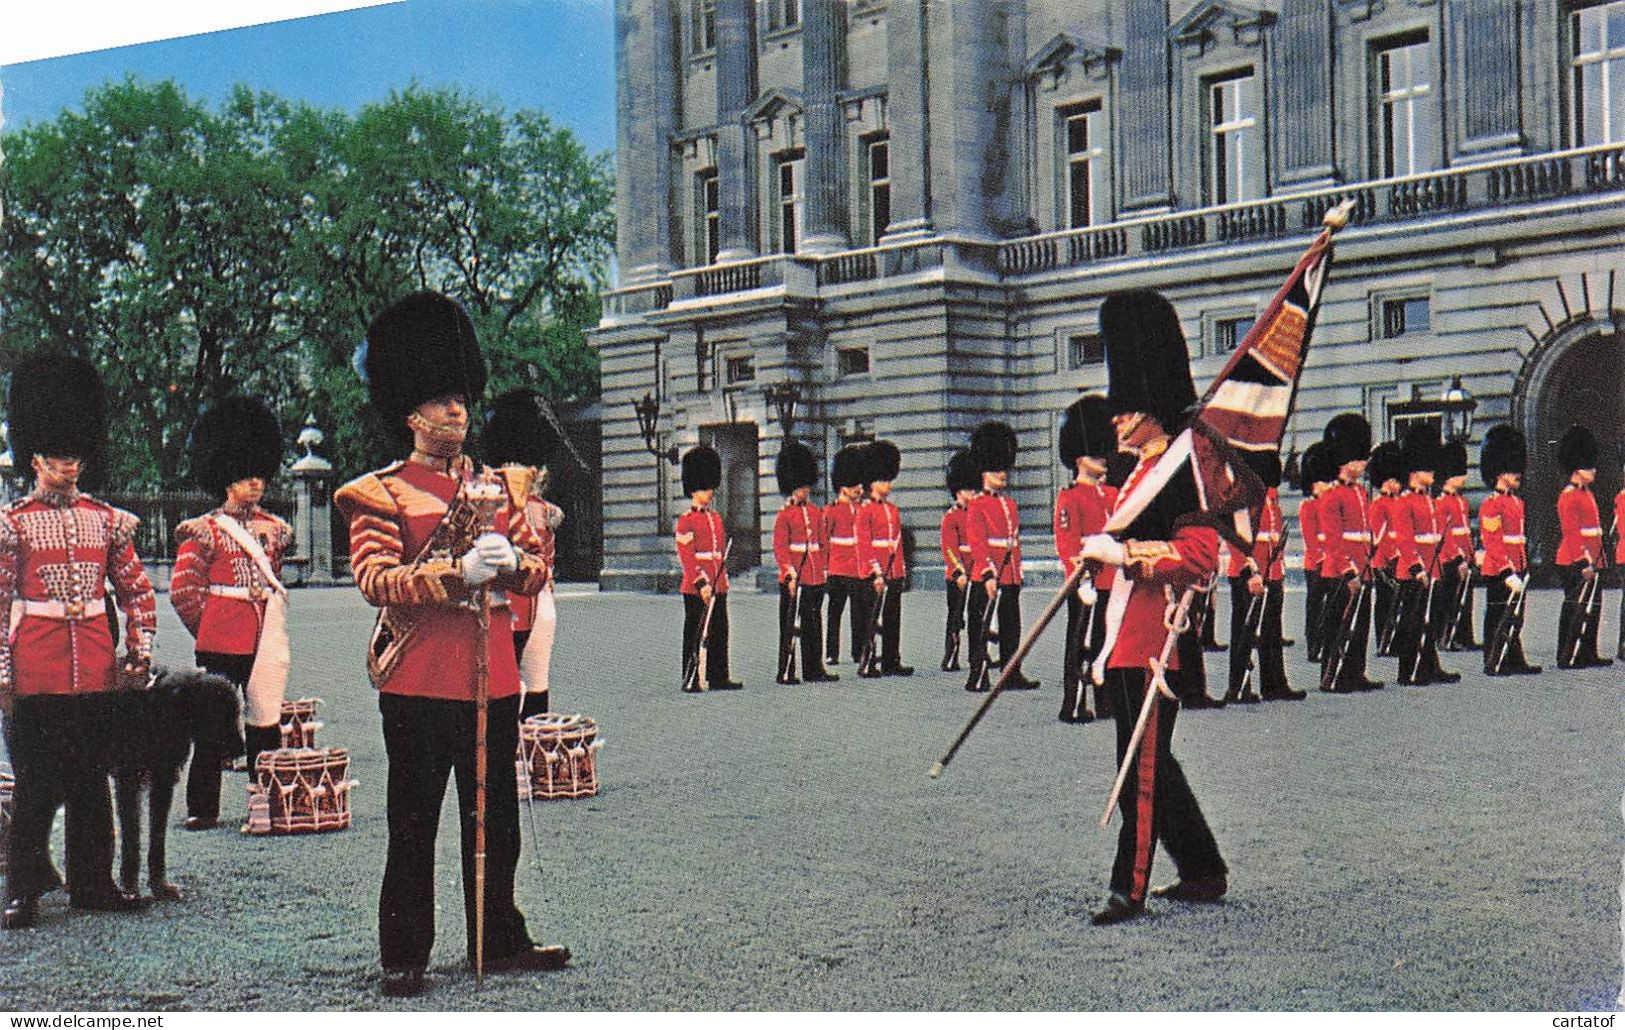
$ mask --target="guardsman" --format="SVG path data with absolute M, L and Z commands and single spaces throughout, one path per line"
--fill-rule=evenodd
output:
M 721 516 L 713 507 L 714 496 L 721 480 L 721 456 L 711 447 L 703 444 L 690 449 L 682 458 L 682 487 L 691 500 L 691 508 L 677 519 L 674 536 L 682 574 L 680 589 L 684 602 L 682 685 L 686 692 L 740 689 L 743 684 L 732 680 L 729 671 L 728 575 L 725 567 L 727 532 Z M 698 659 L 703 649 L 708 657 L 703 670 L 698 668 Z
M 1325 557 L 1322 567 L 1323 588 L 1326 592 L 1323 614 L 1322 688 L 1339 693 L 1378 689 L 1384 684 L 1366 677 L 1366 652 L 1369 641 L 1371 608 L 1370 587 L 1372 547 L 1368 513 L 1369 501 L 1363 479 L 1371 445 L 1371 428 L 1363 416 L 1345 412 L 1333 418 L 1324 429 L 1323 441 L 1337 480 L 1322 496 L 1319 512 L 1320 527 L 1325 539 Z M 1328 662 L 1336 668 L 1335 682 L 1327 680 Z
M 1615 528 L 1615 552 L 1614 557 L 1616 568 L 1625 568 L 1625 487 L 1621 488 L 1614 500 L 1613 524 Z M 1621 580 L 1621 599 L 1618 638 L 1617 658 L 1621 661 L 1625 661 L 1625 579 Z
M 1277 494 L 1282 474 L 1278 451 L 1260 453 L 1248 452 L 1244 455 L 1267 489 L 1250 555 L 1237 552 L 1233 544 L 1226 543 L 1229 559 L 1227 573 L 1231 583 L 1232 606 L 1230 668 L 1226 701 L 1247 703 L 1262 700 L 1305 699 L 1307 692 L 1290 688 L 1286 675 L 1282 639 L 1282 613 L 1284 602 L 1284 522 Z M 1257 651 L 1256 685 L 1243 688 L 1251 651 Z
M 818 479 L 816 458 L 806 446 L 794 440 L 785 440 L 776 461 L 775 471 L 780 493 L 787 499 L 774 520 L 773 549 L 778 570 L 780 591 L 778 683 L 788 685 L 800 682 L 792 655 L 799 641 L 803 679 L 808 682 L 833 682 L 839 678 L 824 670 L 822 612 L 826 577 L 823 547 L 823 512 L 809 500 L 811 491 Z
M 267 485 L 280 469 L 282 458 L 281 422 L 261 400 L 234 396 L 206 412 L 194 427 L 190 445 L 194 480 L 207 492 L 224 500 L 222 507 L 179 525 L 174 533 L 178 543 L 169 600 L 194 639 L 196 665 L 232 681 L 244 694 L 244 739 L 251 778 L 260 753 L 281 747 L 281 710 L 290 660 L 286 627 L 286 590 L 280 582 L 282 559 L 294 536 L 288 523 L 259 506 Z M 205 830 L 218 825 L 221 763 L 232 756 L 209 752 L 200 742 L 192 757 L 187 782 L 187 830 Z
M 557 530 L 566 516 L 560 507 L 542 496 L 549 482 L 549 469 L 559 451 L 563 437 L 544 408 L 545 400 L 533 389 L 519 388 L 497 397 L 483 437 L 487 463 L 495 468 L 510 465 L 532 470 L 531 492 L 524 505 L 525 520 L 539 541 L 538 554 L 550 571 L 555 569 Z M 520 719 L 550 711 L 550 659 L 557 626 L 557 610 L 554 588 L 555 577 L 551 574 L 541 590 L 533 596 L 519 593 L 509 594 L 516 659 L 519 664 L 522 696 Z
M 1375 604 L 1373 624 L 1377 637 L 1376 653 L 1383 656 L 1392 656 L 1393 621 L 1397 591 L 1396 570 L 1397 554 L 1395 544 L 1397 537 L 1394 521 L 1395 503 L 1403 489 L 1399 444 L 1387 442 L 1377 446 L 1372 452 L 1367 465 L 1367 479 L 1378 490 L 1368 509 L 1368 521 L 1375 545 L 1372 567 Z
M 448 776 L 456 775 L 463 870 L 475 868 L 476 825 L 483 816 L 487 857 L 484 882 L 484 970 L 553 970 L 568 963 L 569 949 L 535 945 L 514 902 L 514 875 L 520 852 L 516 773 L 520 681 L 506 596 L 539 591 L 550 575 L 522 509 L 531 493 L 527 475 L 477 466 L 463 451 L 471 410 L 484 389 L 487 374 L 472 322 L 460 304 L 428 290 L 400 299 L 380 312 L 368 326 L 362 364 L 373 409 L 410 456 L 351 481 L 335 492 L 334 504 L 349 519 L 352 574 L 365 599 L 382 610 L 367 649 L 368 674 L 377 689 L 387 761 L 388 850 L 379 900 L 379 934 L 385 996 L 419 995 L 435 936 L 435 843 Z M 471 963 L 477 954 L 475 877 L 464 874 L 465 937 Z M 481 748 L 489 755 L 481 814 L 476 776 Z
M 996 606 L 1001 665 L 1017 650 L 1021 637 L 1020 593 L 1022 582 L 1019 512 L 1015 501 L 1005 491 L 1019 451 L 1015 431 L 1004 422 L 983 422 L 973 431 L 970 444 L 981 478 L 981 493 L 969 504 L 966 520 L 971 552 L 972 586 L 967 616 L 970 639 L 970 674 L 964 689 L 971 691 L 991 690 L 987 641 L 983 632 L 989 605 Z M 1039 682 L 1027 678 L 1018 667 L 1012 673 L 1006 689 L 1037 689 Z
M 1082 557 L 1119 569 L 1108 598 L 1107 636 L 1093 672 L 1111 694 L 1119 764 L 1124 757 L 1147 690 L 1155 690 L 1150 663 L 1164 652 L 1168 597 L 1209 582 L 1218 564 L 1218 535 L 1212 528 L 1194 525 L 1174 526 L 1181 515 L 1180 491 L 1164 489 L 1119 535 L 1095 534 L 1083 540 Z M 1151 706 L 1139 761 L 1131 764 L 1118 804 L 1122 819 L 1107 904 L 1091 920 L 1100 926 L 1130 920 L 1143 914 L 1154 852 L 1159 839 L 1174 861 L 1179 880 L 1155 892 L 1158 896 L 1189 902 L 1218 902 L 1227 891 L 1227 866 L 1170 746 L 1179 704 L 1160 696 Z M 1182 429 L 1186 410 L 1196 399 L 1178 316 L 1164 298 L 1149 291 L 1109 295 L 1099 311 L 1109 376 L 1109 394 L 1119 446 L 1137 452 L 1140 460 L 1119 498 L 1132 496 L 1138 483 L 1156 474 L 1171 437 Z M 1177 694 L 1184 671 L 1182 654 L 1173 653 L 1166 676 Z
M 1440 527 L 1440 594 L 1437 600 L 1435 634 L 1441 650 L 1478 650 L 1482 645 L 1475 641 L 1472 625 L 1472 556 L 1474 552 L 1469 501 L 1462 492 L 1467 476 L 1467 456 L 1464 444 L 1453 440 L 1440 448 L 1439 467 L 1435 470 L 1440 491 L 1434 502 L 1437 521 Z
M 979 490 L 980 480 L 974 457 L 968 449 L 962 448 L 952 455 L 946 469 L 947 490 L 954 500 L 941 519 L 940 546 L 945 568 L 945 589 L 947 608 L 942 671 L 960 671 L 961 632 L 964 628 L 969 578 L 970 545 L 966 532 L 966 511 Z
M 1400 615 L 1393 648 L 1398 661 L 1398 682 L 1409 686 L 1457 682 L 1461 675 L 1442 669 L 1431 627 L 1434 607 L 1437 603 L 1440 535 L 1430 491 L 1434 479 L 1438 446 L 1425 428 L 1416 427 L 1408 434 L 1401 447 L 1401 469 L 1407 477 L 1407 489 L 1394 504 Z
M 1303 568 L 1306 584 L 1305 635 L 1308 661 L 1319 663 L 1323 651 L 1322 626 L 1326 595 L 1320 572 L 1325 556 L 1325 538 L 1320 525 L 1320 498 L 1330 487 L 1335 471 L 1330 466 L 1325 446 L 1317 440 L 1306 449 L 1300 460 L 1300 487 L 1304 498 L 1299 505 L 1298 518 L 1303 544 Z
M 871 662 L 871 669 L 859 669 L 859 674 L 871 678 L 882 676 L 912 676 L 914 669 L 901 663 L 900 654 L 901 600 L 907 582 L 901 513 L 888 497 L 900 470 L 901 454 L 894 444 L 885 440 L 877 440 L 865 447 L 865 476 L 869 500 L 860 510 L 858 524 L 859 564 L 873 592 L 869 599 L 870 605 L 879 605 L 880 654 L 878 663 Z M 866 639 L 863 644 L 873 648 L 873 641 Z M 877 612 L 870 607 L 871 622 Z
M 1603 535 L 1598 508 L 1591 487 L 1595 479 L 1598 456 L 1597 440 L 1587 426 L 1573 425 L 1559 442 L 1558 463 L 1567 481 L 1556 502 L 1562 536 L 1555 559 L 1563 578 L 1565 597 L 1560 616 L 1557 657 L 1560 668 L 1607 667 L 1613 662 L 1598 655 L 1598 637 L 1601 614 L 1601 585 L 1593 583 L 1603 563 Z
M 0 509 L 0 608 L 15 620 L 9 633 L 0 636 L 0 708 L 6 711 L 15 785 L 13 816 L 7 847 L 6 903 L 0 925 L 18 930 L 35 925 L 39 895 L 57 886 L 47 848 L 57 807 L 66 804 L 67 885 L 72 908 L 123 912 L 144 906 L 145 900 L 119 890 L 112 877 L 114 835 L 108 775 L 121 738 L 118 689 L 146 683 L 156 622 L 156 596 L 133 546 L 138 518 L 77 491 L 84 469 L 101 461 L 106 439 L 104 388 L 95 367 L 66 353 L 36 355 L 14 370 L 8 400 L 13 454 L 32 468 L 36 486 L 29 495 Z M 104 586 L 109 581 L 126 621 L 125 657 L 117 659 Z
M 841 614 L 850 600 L 850 630 L 852 659 L 855 665 L 861 657 L 862 637 L 869 623 L 868 594 L 859 557 L 858 522 L 862 508 L 865 452 L 862 443 L 844 446 L 836 453 L 831 472 L 831 482 L 837 495 L 823 510 L 827 560 L 828 617 L 824 649 L 826 666 L 839 664 Z
M 1104 482 L 1108 459 L 1116 450 L 1116 438 L 1104 395 L 1092 394 L 1078 399 L 1065 411 L 1059 428 L 1058 450 L 1062 466 L 1074 475 L 1073 482 L 1058 493 L 1052 518 L 1055 544 L 1063 573 L 1069 576 L 1085 563 L 1081 555 L 1082 539 L 1102 531 L 1117 499 L 1117 490 Z M 1088 669 L 1104 638 L 1105 605 L 1099 602 L 1110 588 L 1115 570 L 1110 566 L 1095 566 L 1093 574 L 1085 570 L 1076 590 L 1067 596 L 1067 625 L 1064 639 L 1063 694 L 1059 720 L 1068 723 L 1086 723 L 1094 720 L 1087 698 Z M 1097 687 L 1097 704 L 1105 700 Z
M 1481 448 L 1480 470 L 1485 483 L 1495 491 L 1482 504 L 1479 513 L 1481 551 L 1477 559 L 1486 587 L 1484 668 L 1488 675 L 1538 674 L 1542 668 L 1527 663 L 1522 638 L 1521 604 L 1528 574 L 1524 503 L 1517 493 L 1527 462 L 1527 449 L 1522 435 L 1508 424 L 1490 428 Z

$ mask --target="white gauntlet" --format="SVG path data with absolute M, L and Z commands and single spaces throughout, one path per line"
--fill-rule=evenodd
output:
M 1091 535 L 1083 539 L 1081 553 L 1083 558 L 1097 561 L 1116 566 L 1123 566 L 1126 561 L 1126 546 L 1109 534 L 1101 533 Z

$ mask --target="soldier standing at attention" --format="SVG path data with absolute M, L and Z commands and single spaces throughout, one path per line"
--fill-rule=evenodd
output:
M 1395 526 L 1401 614 L 1394 647 L 1398 663 L 1398 682 L 1409 685 L 1458 682 L 1460 674 L 1443 670 L 1431 628 L 1430 600 L 1437 604 L 1438 547 L 1441 539 L 1430 494 L 1435 473 L 1437 445 L 1429 439 L 1427 431 L 1419 427 L 1411 431 L 1401 447 L 1401 468 L 1407 477 L 1407 490 L 1395 503 Z
M 900 656 L 901 599 L 908 578 L 902 547 L 901 511 L 888 498 L 900 469 L 900 452 L 893 443 L 877 439 L 865 449 L 865 473 L 870 501 L 860 509 L 858 532 L 860 569 L 867 577 L 873 592 L 870 603 L 884 605 L 880 615 L 881 648 L 878 665 L 858 673 L 869 678 L 884 676 L 912 676 L 913 668 L 902 664 Z M 866 640 L 864 645 L 872 647 L 874 642 Z
M 1599 656 L 1598 640 L 1601 611 L 1601 591 L 1593 582 L 1603 562 L 1602 529 L 1597 505 L 1591 488 L 1596 476 L 1598 449 L 1595 437 L 1588 428 L 1574 424 L 1559 443 L 1558 464 L 1568 479 L 1556 503 L 1562 533 L 1556 559 L 1563 578 L 1565 597 L 1559 620 L 1557 659 L 1560 668 L 1606 667 L 1613 663 Z
M 850 627 L 852 659 L 855 665 L 861 656 L 862 635 L 867 629 L 869 613 L 865 584 L 859 558 L 858 526 L 865 473 L 863 445 L 848 445 L 838 450 L 833 463 L 831 479 L 837 495 L 823 510 L 827 555 L 828 619 L 826 627 L 825 660 L 827 667 L 839 664 L 841 615 L 849 600 L 851 604 Z
M 1367 464 L 1367 479 L 1379 491 L 1368 507 L 1368 523 L 1376 547 L 1372 561 L 1374 605 L 1373 625 L 1378 639 L 1376 654 L 1391 657 L 1392 625 L 1396 595 L 1396 533 L 1394 527 L 1396 501 L 1402 490 L 1399 445 L 1388 441 L 1375 447 Z
M 1369 641 L 1371 605 L 1363 587 L 1372 574 L 1369 565 L 1372 554 L 1368 507 L 1369 501 L 1363 479 L 1371 444 L 1370 426 L 1364 417 L 1354 413 L 1343 413 L 1333 418 L 1326 427 L 1322 441 L 1336 474 L 1336 483 L 1323 494 L 1318 508 L 1320 529 L 1325 539 L 1325 559 L 1322 566 L 1322 588 L 1325 592 L 1322 637 L 1324 644 L 1322 664 L 1336 663 L 1336 682 L 1322 682 L 1323 688 L 1339 693 L 1377 689 L 1384 684 L 1366 677 L 1366 652 Z M 1339 647 L 1338 637 L 1342 636 L 1347 646 Z
M 728 579 L 725 563 L 727 531 L 720 515 L 711 506 L 721 479 L 721 458 L 713 448 L 703 444 L 690 449 L 682 458 L 682 486 L 691 501 L 691 508 L 676 520 L 675 539 L 682 575 L 680 588 L 684 603 L 682 672 L 685 692 L 740 689 L 744 684 L 732 680 L 729 673 L 729 623 L 727 607 Z M 703 643 L 708 658 L 704 670 L 697 667 Z M 711 608 L 709 626 L 705 626 L 707 606 Z
M 961 448 L 952 455 L 946 469 L 947 489 L 954 500 L 941 519 L 940 546 L 945 568 L 947 610 L 942 671 L 961 671 L 959 655 L 961 635 L 965 622 L 970 551 L 965 522 L 968 506 L 979 491 L 980 479 L 974 457 L 969 450 Z
M 780 585 L 778 683 L 831 682 L 839 679 L 823 669 L 822 605 L 825 588 L 822 511 L 810 501 L 811 488 L 818 480 L 816 459 L 808 448 L 792 439 L 784 441 L 774 467 L 779 488 L 786 501 L 774 520 L 773 547 Z M 794 663 L 789 660 L 796 642 L 792 638 L 799 624 L 802 676 L 798 680 Z
M 1318 440 L 1305 450 L 1300 463 L 1300 488 L 1304 497 L 1299 507 L 1298 517 L 1303 543 L 1303 568 L 1306 584 L 1305 635 L 1308 661 L 1319 663 L 1323 652 L 1322 628 L 1326 591 L 1321 581 L 1320 570 L 1324 560 L 1325 538 L 1321 530 L 1319 514 L 1321 495 L 1329 488 L 1334 472 L 1330 467 L 1324 445 Z
M 971 436 L 971 448 L 980 471 L 982 492 L 971 503 L 966 514 L 967 534 L 972 551 L 970 566 L 976 585 L 972 588 L 968 615 L 971 650 L 970 676 L 964 688 L 969 691 L 990 690 L 988 646 L 982 630 L 988 605 L 996 605 L 1001 662 L 1013 655 L 1021 639 L 1020 593 L 1022 581 L 1019 515 L 1016 502 L 1004 492 L 1018 454 L 1018 441 L 1012 428 L 1003 422 L 989 421 L 978 426 Z M 1018 667 L 1011 674 L 1008 689 L 1037 689 L 1039 681 L 1028 679 Z
M 1479 508 L 1480 539 L 1483 549 L 1477 559 L 1486 584 L 1484 668 L 1488 675 L 1539 674 L 1541 667 L 1528 664 L 1524 652 L 1521 622 L 1506 622 L 1514 606 L 1518 605 L 1525 588 L 1528 569 L 1524 503 L 1517 493 L 1527 463 L 1527 448 L 1521 433 L 1507 424 L 1490 428 L 1481 448 L 1480 472 L 1485 482 L 1495 491 Z
M 1440 595 L 1437 601 L 1435 634 L 1441 648 L 1452 651 L 1480 649 L 1481 645 L 1473 640 L 1472 619 L 1472 567 L 1470 559 L 1473 554 L 1470 505 L 1462 492 L 1467 477 L 1467 457 L 1464 443 L 1453 441 L 1442 446 L 1436 476 L 1441 485 L 1439 494 L 1434 501 L 1437 521 L 1440 527 Z
M 1058 493 L 1052 518 L 1055 543 L 1063 573 L 1069 576 L 1082 564 L 1082 538 L 1102 531 L 1117 500 L 1117 490 L 1104 482 L 1108 459 L 1116 450 L 1116 439 L 1104 396 L 1093 394 L 1077 399 L 1064 413 L 1058 434 L 1058 451 L 1062 466 L 1074 475 L 1073 482 Z M 1067 625 L 1064 639 L 1063 696 L 1059 719 L 1067 723 L 1086 723 L 1095 719 L 1086 702 L 1089 668 L 1104 638 L 1105 606 L 1101 601 L 1111 586 L 1114 570 L 1108 565 L 1081 577 L 1078 588 L 1067 596 Z M 1105 702 L 1104 691 L 1096 687 L 1097 708 Z

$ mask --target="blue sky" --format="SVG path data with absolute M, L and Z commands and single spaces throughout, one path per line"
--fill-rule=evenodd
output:
M 86 89 L 133 74 L 145 80 L 175 79 L 189 95 L 217 106 L 237 82 L 320 106 L 352 110 L 414 80 L 429 86 L 456 86 L 507 109 L 538 108 L 572 129 L 593 151 L 610 151 L 614 145 L 614 56 L 612 0 L 407 0 L 401 3 L 8 65 L 0 69 L 6 131 L 56 116 L 64 108 L 78 109 Z

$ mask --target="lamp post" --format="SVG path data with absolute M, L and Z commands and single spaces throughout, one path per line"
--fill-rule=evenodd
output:
M 659 434 L 658 421 L 660 413 L 660 401 L 650 392 L 646 392 L 641 400 L 632 403 L 645 449 L 656 459 L 656 500 L 657 504 L 656 533 L 660 534 L 666 531 L 668 501 L 667 496 L 665 466 L 660 460 L 663 456 L 670 465 L 679 465 L 679 453 L 675 444 L 664 451 L 659 448 Z
M 1460 375 L 1456 375 L 1439 399 L 1442 436 L 1448 441 L 1465 443 L 1471 436 L 1473 412 L 1476 408 L 1476 400 L 1462 384 Z
M 766 403 L 774 409 L 786 440 L 790 439 L 793 435 L 796 407 L 800 398 L 799 389 L 795 383 L 787 381 L 767 386 L 764 390 Z

